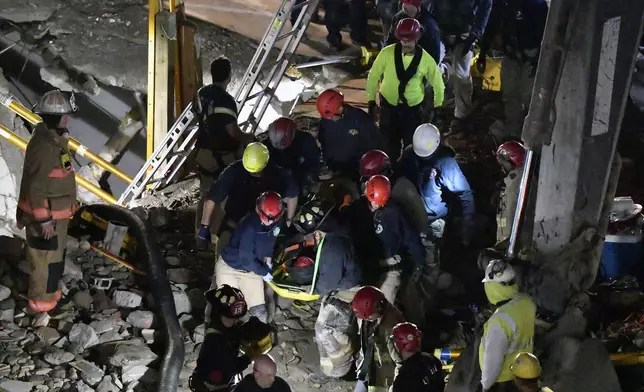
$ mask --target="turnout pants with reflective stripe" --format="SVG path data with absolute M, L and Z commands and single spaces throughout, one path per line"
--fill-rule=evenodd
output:
M 64 269 L 64 254 L 67 238 L 67 230 L 69 221 L 65 219 L 56 221 L 55 222 L 56 227 L 54 236 L 48 240 L 43 238 L 41 232 L 39 223 L 32 223 L 27 228 L 27 239 L 26 256 L 31 268 L 28 296 L 30 306 L 33 310 L 40 311 L 48 311 L 54 308 L 60 298 L 60 292 L 58 288 L 59 281 L 62 277 Z

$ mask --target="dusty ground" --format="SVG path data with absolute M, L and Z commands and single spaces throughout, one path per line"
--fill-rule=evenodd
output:
M 148 1 L 140 0 L 111 0 L 98 2 L 91 0 L 71 0 L 64 2 L 49 0 L 30 0 L 23 2 L 0 0 L 0 17 L 15 23 L 29 35 L 39 37 L 42 44 L 50 43 L 68 65 L 105 83 L 130 89 L 145 91 L 147 84 L 147 26 L 148 11 L 145 6 Z M 202 64 L 207 71 L 210 61 L 217 56 L 223 54 L 231 59 L 235 67 L 235 77 L 241 76 L 253 55 L 257 45 L 253 40 L 211 24 L 200 21 L 195 21 L 202 39 Z

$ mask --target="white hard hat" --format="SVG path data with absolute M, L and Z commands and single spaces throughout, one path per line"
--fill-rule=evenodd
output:
M 33 111 L 38 114 L 44 114 L 61 115 L 70 114 L 78 110 L 75 100 L 75 96 L 73 92 L 70 93 L 69 98 L 60 90 L 53 90 L 44 94 L 41 99 L 36 105 Z
M 417 127 L 413 135 L 413 140 L 412 144 L 415 154 L 420 157 L 429 157 L 437 150 L 440 144 L 440 139 L 441 137 L 440 132 L 437 127 L 430 123 L 426 123 Z
M 485 276 L 482 281 L 483 283 L 490 282 L 504 283 L 509 282 L 516 278 L 516 273 L 513 267 L 509 264 L 502 260 L 498 259 L 490 262 L 486 268 L 485 272 Z

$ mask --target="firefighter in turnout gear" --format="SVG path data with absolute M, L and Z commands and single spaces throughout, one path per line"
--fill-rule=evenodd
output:
M 240 335 L 240 319 L 247 314 L 248 308 L 244 295 L 240 290 L 227 285 L 223 285 L 219 288 L 209 290 L 205 295 L 207 301 L 213 312 L 211 319 L 207 326 L 205 338 L 198 357 L 196 368 L 189 382 L 190 389 L 194 392 L 225 391 L 230 391 L 236 375 L 241 373 L 252 363 L 249 355 L 240 355 L 241 342 Z
M 526 352 L 517 354 L 511 366 L 511 370 L 514 377 L 514 382 L 519 392 L 554 392 L 549 387 L 540 387 L 540 378 L 542 370 L 540 363 L 537 357 L 530 353 Z
M 31 267 L 28 296 L 28 304 L 31 309 L 38 312 L 46 312 L 54 309 L 62 295 L 58 285 L 64 270 L 64 252 L 66 244 L 68 223 L 76 204 L 76 181 L 71 157 L 67 146 L 69 135 L 67 125 L 71 114 L 77 110 L 73 93 L 66 93 L 59 90 L 55 90 L 46 93 L 34 108 L 44 121 L 36 126 L 26 150 L 17 214 L 18 225 L 26 228 L 26 255 Z
M 395 202 L 390 200 L 391 192 L 391 187 L 389 179 L 382 175 L 374 175 L 367 181 L 363 197 L 355 201 L 346 210 L 352 237 L 359 258 L 364 262 L 365 278 L 367 282 L 378 282 L 378 286 L 389 302 L 394 303 L 401 284 L 402 271 L 412 272 L 412 281 L 416 282 L 420 276 L 425 260 L 425 250 L 422 244 L 420 234 L 412 229 L 402 211 Z M 411 262 L 409 266 L 404 265 L 403 260 Z M 371 276 L 370 272 L 375 272 L 375 276 Z M 371 225 L 364 223 L 371 221 Z
M 396 353 L 389 352 L 388 340 L 395 325 L 404 322 L 403 314 L 392 304 L 388 301 L 380 290 L 372 286 L 365 286 L 358 291 L 353 299 L 352 304 L 355 315 L 360 321 L 360 335 L 361 349 L 357 364 L 358 380 L 355 387 L 354 392 L 364 392 L 368 391 L 385 392 L 393 385 L 394 376 L 396 365 L 392 358 L 396 357 Z
M 511 366 L 517 354 L 521 352 L 532 353 L 536 313 L 536 307 L 529 295 L 519 292 L 518 280 L 514 268 L 504 260 L 492 260 L 486 268 L 483 281 L 485 292 L 489 302 L 498 308 L 484 325 L 484 330 L 479 349 L 479 362 L 482 374 L 481 383 L 483 392 L 492 391 L 505 391 L 512 390 L 513 375 Z
M 500 195 L 497 210 L 497 235 L 496 240 L 498 244 L 509 238 L 512 227 L 511 227 L 518 199 L 520 185 L 526 153 L 524 147 L 521 143 L 514 141 L 510 141 L 499 146 L 496 152 L 496 158 L 502 169 L 505 174 L 504 183 L 500 190 Z
M 376 113 L 376 95 L 380 81 L 380 131 L 385 137 L 388 144 L 390 158 L 395 162 L 401 154 L 401 139 L 404 147 L 411 144 L 414 131 L 419 125 L 426 121 L 427 107 L 423 102 L 429 97 L 425 97 L 425 81 L 431 85 L 434 95 L 432 103 L 434 108 L 442 106 L 444 98 L 444 83 L 440 70 L 432 57 L 423 49 L 417 45 L 421 35 L 421 27 L 418 20 L 411 18 L 404 18 L 398 24 L 395 31 L 396 36 L 400 42 L 383 48 L 378 55 L 368 75 L 367 88 L 367 95 L 369 103 L 369 112 L 375 120 Z
M 397 354 L 394 360 L 399 365 L 391 392 L 443 392 L 445 386 L 441 363 L 439 359 L 434 356 L 421 351 L 421 344 L 422 334 L 416 325 L 407 322 L 396 325 L 393 329 L 388 343 L 390 353 Z

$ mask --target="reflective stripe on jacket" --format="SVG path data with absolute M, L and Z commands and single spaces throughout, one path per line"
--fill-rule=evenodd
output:
M 520 292 L 512 300 L 498 308 L 484 326 L 484 332 L 479 349 L 479 361 L 482 372 L 482 383 L 484 388 L 489 389 L 494 382 L 485 378 L 493 377 L 493 373 L 499 372 L 496 378 L 497 383 L 513 380 L 513 376 L 510 367 L 514 359 L 519 352 L 533 352 L 533 345 L 534 329 L 536 314 L 536 307 L 529 295 Z M 500 369 L 496 369 L 500 363 Z M 496 334 L 501 331 L 500 335 Z
M 50 220 L 56 220 L 69 219 L 72 215 L 76 197 L 76 183 L 70 154 L 67 145 L 67 140 L 61 137 L 41 123 L 37 125 L 27 147 L 20 190 L 17 217 L 19 221 L 33 221 L 40 222 Z

